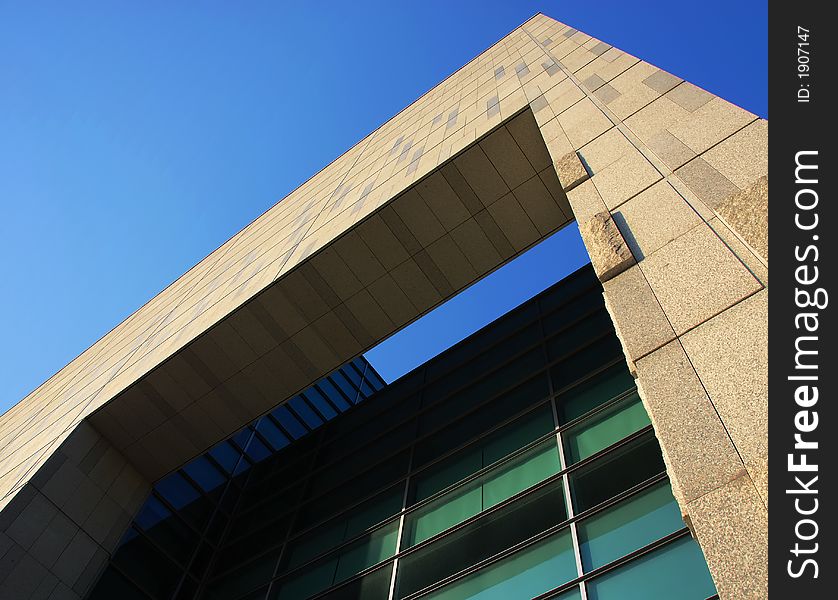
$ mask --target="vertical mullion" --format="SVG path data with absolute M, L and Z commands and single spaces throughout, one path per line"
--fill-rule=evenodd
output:
M 560 458 L 560 468 L 564 469 L 568 468 L 564 451 L 563 440 L 558 415 L 558 409 L 550 370 L 548 367 L 545 372 L 548 379 L 548 388 L 550 396 L 550 403 L 553 415 L 556 441 Z M 571 534 L 572 546 L 578 576 L 582 577 L 584 573 L 575 520 L 569 526 Z M 569 482 L 569 476 L 566 472 L 561 478 L 564 491 L 567 517 L 571 520 L 574 516 L 574 511 Z M 541 306 L 540 301 L 538 305 L 539 311 L 538 321 L 542 338 L 542 347 L 546 363 L 549 364 L 549 358 L 546 345 L 546 335 L 544 330 Z M 581 600 L 587 600 L 586 586 L 582 581 L 579 586 Z

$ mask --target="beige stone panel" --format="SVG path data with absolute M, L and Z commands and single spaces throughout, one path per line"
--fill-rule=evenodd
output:
M 594 173 L 591 179 L 602 197 L 607 207 L 612 210 L 661 179 L 663 175 L 637 150 L 632 150 L 615 162 L 598 173 Z
M 689 115 L 691 116 L 668 127 L 669 131 L 693 151 L 700 154 L 756 119 L 755 115 L 721 99 L 715 97 Z
M 616 77 L 637 63 L 639 59 L 631 55 L 612 48 L 579 70 L 575 74 L 578 80 L 584 82 L 590 77 L 594 75 L 598 76 L 603 82 L 609 82 Z
M 388 270 L 401 263 L 409 257 L 408 252 L 394 233 L 379 214 L 375 214 L 356 227 L 358 235 L 371 251 L 375 258 Z
M 568 192 L 567 196 L 572 208 L 573 216 L 580 225 L 591 219 L 595 214 L 608 211 L 596 188 L 590 180 L 582 183 Z
M 767 175 L 768 169 L 768 122 L 762 119 L 758 119 L 746 127 L 707 151 L 702 155 L 703 159 L 739 188 L 743 189 L 751 185 L 759 178 Z
M 512 192 L 540 234 L 543 236 L 553 231 L 568 221 L 570 217 L 566 216 L 539 176 L 533 176 L 531 179 L 521 185 Z
M 639 261 L 702 222 L 698 215 L 667 181 L 661 180 L 619 207 L 612 215 L 634 256 Z
M 614 321 L 616 330 L 628 359 L 634 362 L 675 338 L 674 332 L 638 265 L 634 265 L 603 283 L 606 305 Z
M 682 340 L 686 351 L 728 430 L 733 441 L 742 456 L 759 493 L 767 506 L 768 450 L 768 363 L 767 348 L 768 292 L 764 290 L 727 310 L 685 335 Z
M 744 473 L 744 466 L 722 422 L 678 340 L 673 340 L 635 362 L 639 390 L 662 448 L 675 495 L 683 510 L 689 502 L 725 484 Z
M 721 599 L 726 600 L 765 600 L 768 596 L 768 514 L 746 474 L 722 487 L 688 504 L 689 522 L 703 551 Z
M 648 144 L 663 132 L 690 118 L 690 113 L 664 95 L 655 100 L 625 119 L 624 124 L 642 141 Z
M 646 141 L 647 147 L 671 170 L 675 170 L 696 157 L 696 154 L 681 141 L 666 130 L 662 130 Z
M 647 80 L 661 70 L 643 61 L 637 63 L 608 83 L 618 92 L 619 96 L 607 103 L 610 110 L 618 117 L 623 119 L 636 112 L 662 95 L 662 92 L 647 84 Z
M 580 148 L 593 139 L 611 128 L 613 124 L 607 116 L 589 99 L 585 98 L 558 115 L 558 119 L 574 148 Z
M 560 114 L 581 100 L 585 97 L 585 93 L 570 79 L 566 78 L 555 85 L 544 93 L 544 98 L 551 111 L 555 116 Z M 538 112 L 535 107 L 533 109 L 536 114 L 536 118 L 538 118 Z
M 640 265 L 656 296 L 678 335 L 700 324 L 732 305 L 760 289 L 761 285 L 736 257 L 708 227 L 700 226 L 691 230 L 645 258 Z

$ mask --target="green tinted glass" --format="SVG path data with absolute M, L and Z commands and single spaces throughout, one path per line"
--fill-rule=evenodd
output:
M 570 532 L 565 530 L 556 535 L 516 553 L 511 556 L 425 596 L 429 600 L 506 600 L 514 598 L 531 598 L 556 587 L 576 577 L 577 573 L 573 552 Z M 577 596 L 561 596 L 562 600 L 579 597 Z
M 703 600 L 715 594 L 716 591 L 700 549 L 695 541 L 686 535 L 654 552 L 644 555 L 622 567 L 592 580 L 588 585 L 588 600 L 670 600 L 674 598 L 681 600 Z
M 563 434 L 566 450 L 566 458 L 569 464 L 573 464 L 594 454 L 614 443 L 650 424 L 648 416 L 638 395 L 635 393 L 609 408 L 584 421 Z
M 591 410 L 635 386 L 634 380 L 624 362 L 619 363 L 605 370 L 588 381 L 572 388 L 557 397 L 560 424 L 565 424 L 587 413 Z
M 405 526 L 405 547 L 411 547 L 488 508 L 497 504 L 558 472 L 561 468 L 556 443 L 552 438 L 518 457 L 500 465 L 475 480 L 457 488 L 407 515 Z
M 593 570 L 684 527 L 679 508 L 672 495 L 668 482 L 661 482 L 607 510 L 583 521 L 578 524 L 578 533 L 582 560 L 585 571 Z

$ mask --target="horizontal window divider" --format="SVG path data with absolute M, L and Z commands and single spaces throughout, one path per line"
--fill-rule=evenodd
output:
M 616 405 L 628 398 L 637 393 L 637 388 L 634 386 L 631 388 L 619 393 L 588 412 L 572 420 L 565 424 L 559 426 L 554 433 L 563 433 L 593 418 L 599 414 L 606 411 Z
M 688 527 L 684 526 L 678 530 L 662 537 L 611 562 L 603 566 L 588 572 L 582 576 L 568 582 L 532 599 L 534 600 L 547 600 L 567 591 L 583 582 L 587 582 L 618 568 L 644 555 L 652 552 L 690 534 Z

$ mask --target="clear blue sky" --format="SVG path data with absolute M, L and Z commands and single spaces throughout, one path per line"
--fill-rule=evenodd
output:
M 8 408 L 216 247 L 346 149 L 538 10 L 639 56 L 767 118 L 767 7 L 763 2 L 529 2 L 525 1 L 319 2 L 0 2 L 0 322 L 0 412 Z M 409 351 L 378 353 L 390 360 L 381 370 L 395 372 L 399 363 L 415 361 L 462 334 L 557 279 L 579 259 L 578 236 L 570 229 L 552 244 L 567 250 L 567 265 L 556 265 L 556 254 L 544 250 L 472 292 L 468 299 L 407 335 Z

